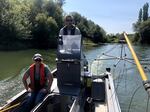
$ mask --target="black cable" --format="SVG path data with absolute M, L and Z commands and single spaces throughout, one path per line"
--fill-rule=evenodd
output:
M 124 74 L 124 78 L 125 88 L 125 92 L 127 88 L 127 72 L 126 61 L 124 61 L 124 71 L 125 69 Z
M 126 57 L 127 56 L 126 51 L 126 46 L 124 44 L 124 57 Z
M 136 92 L 143 86 L 141 86 L 137 87 L 137 88 L 134 92 L 131 98 L 128 109 L 128 112 L 130 112 L 130 110 L 131 104 L 135 94 L 136 94 Z
M 120 82 L 121 78 L 121 71 L 120 69 L 118 76 L 119 74 L 118 79 L 116 83 L 116 87 L 115 90 L 117 91 L 120 83 L 121 81 Z
M 148 94 L 147 104 L 146 111 L 146 112 L 150 112 L 148 111 L 149 109 L 149 98 L 150 98 Z
M 150 72 L 150 69 L 147 67 L 144 68 L 148 70 L 148 72 Z
M 103 54 L 109 53 L 110 52 L 115 49 L 118 45 L 116 45 L 104 53 Z

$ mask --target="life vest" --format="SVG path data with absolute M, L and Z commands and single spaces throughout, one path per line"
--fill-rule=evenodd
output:
M 68 30 L 66 25 L 63 29 L 63 35 L 68 35 Z M 75 30 L 76 28 L 73 24 L 71 30 L 71 35 L 75 35 Z
M 33 89 L 34 91 L 35 87 L 35 75 L 34 77 L 35 71 L 35 64 L 32 64 L 30 67 L 29 72 L 30 70 L 30 81 L 31 81 L 30 85 L 31 89 Z M 41 62 L 40 69 L 40 86 L 43 87 L 45 83 L 46 80 L 45 79 L 44 64 L 42 63 Z

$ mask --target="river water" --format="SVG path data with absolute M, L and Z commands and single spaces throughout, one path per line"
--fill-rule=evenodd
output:
M 93 74 L 100 74 L 104 72 L 105 72 L 105 68 L 111 67 L 111 73 L 113 74 L 115 85 L 116 91 L 118 95 L 119 100 L 122 112 L 146 112 L 147 106 L 148 97 L 147 94 L 144 89 L 142 84 L 142 80 L 136 67 L 132 59 L 132 57 L 126 45 L 116 44 L 110 44 L 106 45 L 102 45 L 98 47 L 94 47 L 85 51 L 85 54 L 89 62 L 89 69 L 92 73 Z M 34 53 L 40 53 L 42 54 L 44 58 L 44 62 L 49 65 L 51 69 L 54 69 L 56 66 L 55 60 L 56 56 L 56 51 L 54 50 L 40 50 L 32 49 L 30 50 L 18 51 L 4 52 L 0 52 L 0 63 L 1 61 L 0 68 L 0 106 L 4 105 L 8 99 L 12 97 L 23 90 L 24 89 L 21 79 L 22 81 L 22 76 L 27 67 L 32 63 L 32 57 Z M 134 46 L 134 48 L 140 61 L 142 64 L 145 71 L 148 76 L 149 80 L 150 78 L 150 46 Z M 142 59 L 144 59 L 147 61 L 142 61 Z M 129 109 L 129 104 L 131 104 L 130 108 Z M 101 60 L 103 59 L 108 59 L 106 60 Z M 115 59 L 110 59 L 110 58 L 114 58 Z M 85 49 L 87 49 L 86 46 Z M 132 103 L 131 101 L 132 98 Z

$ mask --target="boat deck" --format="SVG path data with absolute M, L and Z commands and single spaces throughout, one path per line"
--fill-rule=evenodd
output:
M 107 110 L 108 107 L 106 103 L 101 103 L 97 102 L 96 104 L 95 102 L 95 112 L 108 112 L 108 108 Z M 53 83 L 51 89 L 52 92 L 56 87 L 57 83 L 57 79 L 55 78 L 54 77 Z
M 105 79 L 105 87 L 104 92 L 105 90 L 106 99 L 103 99 L 102 97 L 102 88 L 98 88 L 100 89 L 95 91 L 98 92 L 98 95 L 101 94 L 99 98 L 102 100 L 94 100 L 94 112 L 121 112 L 119 105 L 119 104 L 113 84 L 113 80 L 111 74 L 107 74 L 109 75 L 109 77 Z M 59 104 L 59 102 L 54 102 L 58 100 L 62 101 L 62 98 L 66 98 L 66 101 L 71 98 L 69 96 L 68 98 L 64 97 L 67 95 L 62 95 L 64 96 L 60 97 L 59 93 L 55 93 L 55 91 L 57 87 L 57 78 L 54 78 L 51 88 L 51 94 L 47 95 L 43 101 L 32 110 L 32 112 L 41 112 L 41 110 L 47 108 L 48 110 L 46 111 L 51 112 L 55 112 L 56 107 L 52 107 L 54 108 L 51 107 L 56 105 L 54 104 Z M 26 94 L 26 90 L 24 90 L 24 91 L 20 93 L 8 101 L 6 105 L 2 108 L 5 109 L 12 106 L 18 102 L 20 102 Z M 78 100 L 74 100 L 74 103 L 72 105 L 72 110 L 71 108 L 70 112 L 75 112 L 74 110 L 78 109 L 75 107 L 79 107 Z M 97 86 L 102 86 L 101 83 L 102 82 L 98 82 L 101 84 Z M 50 104 L 48 105 L 48 102 L 51 100 Z M 51 106 L 49 110 L 48 108 L 49 106 L 50 105 Z M 98 96 L 93 96 L 93 98 L 97 97 Z M 96 79 L 97 81 L 101 81 L 97 79 Z M 82 111 L 77 111 L 80 112 Z M 100 91 L 101 93 L 99 93 Z M 62 104 L 64 104 L 63 102 Z M 61 106 L 60 104 L 59 106 Z M 61 111 L 63 112 L 63 110 Z M 52 110 L 53 109 L 55 110 Z

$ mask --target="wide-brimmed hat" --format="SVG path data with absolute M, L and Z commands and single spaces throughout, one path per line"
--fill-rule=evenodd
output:
M 39 59 L 43 60 L 42 55 L 38 53 L 34 54 L 34 55 L 32 59 L 34 60 L 34 61 L 38 59 Z

